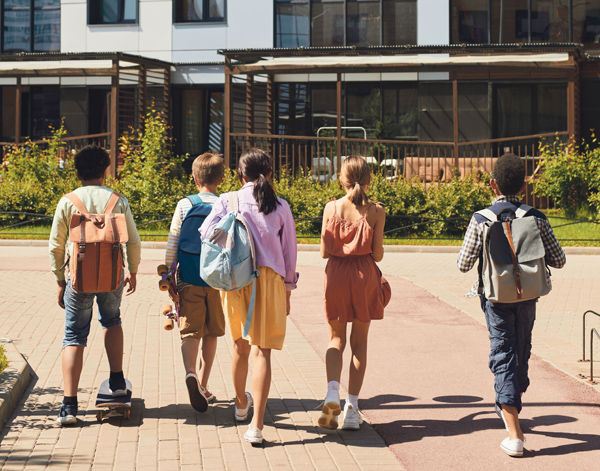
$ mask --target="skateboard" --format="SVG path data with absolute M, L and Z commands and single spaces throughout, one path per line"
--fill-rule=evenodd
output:
M 99 423 L 105 418 L 121 417 L 125 419 L 129 419 L 131 410 L 132 388 L 130 381 L 126 379 L 127 395 L 121 396 L 113 397 L 109 387 L 109 381 L 107 378 L 101 385 L 97 397 L 95 407 L 102 409 L 106 409 L 100 411 L 95 415 Z
M 159 281 L 159 289 L 162 291 L 167 291 L 172 286 L 176 295 L 177 293 L 176 285 L 171 282 L 174 279 L 175 265 L 170 272 L 166 264 L 162 264 L 157 267 L 157 274 L 162 277 Z M 162 304 L 161 312 L 165 317 L 164 330 L 172 330 L 174 327 L 174 321 L 176 321 L 179 327 L 179 306 L 176 302 L 174 307 L 171 303 Z

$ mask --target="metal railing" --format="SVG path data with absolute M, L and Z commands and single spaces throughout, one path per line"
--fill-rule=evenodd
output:
M 588 382 L 591 384 L 596 384 L 598 383 L 594 380 L 593 369 L 593 340 L 594 334 L 600 341 L 600 335 L 596 329 L 592 328 L 590 332 L 590 379 Z
M 586 362 L 585 346 L 586 340 L 585 341 L 586 333 L 586 318 L 587 314 L 592 314 L 600 318 L 600 314 L 592 310 L 588 310 L 583 314 L 582 319 L 583 328 L 582 343 L 582 358 L 579 362 Z

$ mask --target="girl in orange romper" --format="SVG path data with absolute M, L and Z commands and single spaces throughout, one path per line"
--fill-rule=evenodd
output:
M 375 262 L 381 261 L 383 257 L 383 233 L 385 214 L 383 207 L 369 200 L 366 193 L 371 180 L 371 170 L 365 159 L 360 156 L 346 158 L 341 167 L 340 182 L 346 190 L 346 196 L 336 201 L 329 202 L 324 209 L 320 254 L 328 260 L 325 275 L 325 309 L 329 327 L 330 340 L 326 356 L 328 391 L 318 423 L 322 427 L 332 429 L 338 428 L 337 416 L 341 413 L 339 390 L 343 353 L 347 336 L 347 324 L 351 323 L 350 345 L 352 352 L 352 360 L 350 365 L 348 395 L 344 409 L 342 429 L 359 429 L 362 422 L 358 408 L 358 396 L 362 385 L 366 367 L 368 330 L 372 319 L 382 319 L 384 304 L 380 272 Z

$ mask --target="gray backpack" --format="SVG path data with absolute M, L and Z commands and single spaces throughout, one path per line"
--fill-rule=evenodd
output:
M 534 299 L 549 293 L 551 289 L 550 272 L 545 262 L 545 249 L 534 217 L 524 217 L 532 208 L 526 205 L 521 205 L 514 213 L 514 219 L 503 221 L 493 211 L 486 209 L 476 212 L 490 221 L 484 224 L 482 265 L 480 269 L 481 283 L 485 297 L 491 302 L 512 303 Z

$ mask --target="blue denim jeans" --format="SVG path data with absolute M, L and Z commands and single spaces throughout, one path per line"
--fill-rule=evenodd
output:
M 63 341 L 63 348 L 71 345 L 82 346 L 86 347 L 91 323 L 94 298 L 98 306 L 98 319 L 103 328 L 121 326 L 120 307 L 124 283 L 122 282 L 118 289 L 112 292 L 94 293 L 81 293 L 74 290 L 69 279 L 66 286 L 64 298 L 65 310 L 65 335 Z
M 528 376 L 528 363 L 531 353 L 531 345 L 532 331 L 535 319 L 537 299 L 516 303 L 492 303 L 481 296 L 481 303 L 486 319 L 487 326 L 489 331 L 490 345 L 489 366 L 495 378 L 496 404 L 514 406 L 520 413 L 522 406 L 520 394 L 526 391 L 530 383 Z

